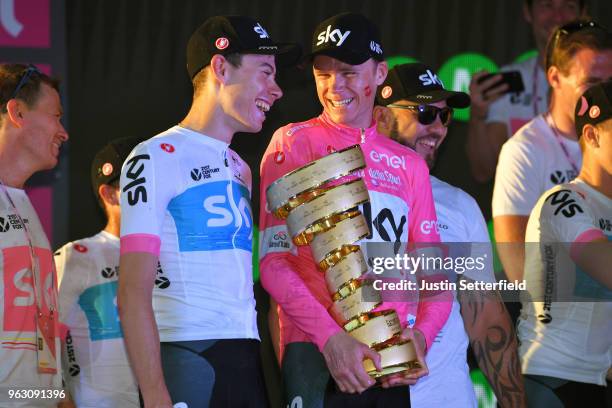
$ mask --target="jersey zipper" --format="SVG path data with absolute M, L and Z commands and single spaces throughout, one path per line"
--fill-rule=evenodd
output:
M 365 130 L 364 128 L 360 128 L 360 144 L 364 144 L 365 142 Z

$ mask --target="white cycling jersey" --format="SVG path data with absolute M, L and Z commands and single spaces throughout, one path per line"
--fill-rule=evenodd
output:
M 32 259 L 28 242 L 29 235 L 38 261 L 41 280 L 40 288 L 45 290 L 41 300 L 42 311 L 47 311 L 56 307 L 55 302 L 57 287 L 52 283 L 57 282 L 54 278 L 53 259 L 49 243 L 38 217 L 29 199 L 24 190 L 4 186 L 0 186 L 0 373 L 0 406 L 12 408 L 23 407 L 55 407 L 57 401 L 40 399 L 27 399 L 16 398 L 9 400 L 8 390 L 24 390 L 61 388 L 61 370 L 59 328 L 57 324 L 57 311 L 55 315 L 55 338 L 49 343 L 56 358 L 56 374 L 39 373 L 37 365 L 36 314 L 35 290 L 32 275 Z M 26 225 L 28 236 L 20 222 L 20 215 Z M 14 208 L 5 194 L 8 194 L 15 206 Z
M 251 173 L 247 164 L 223 142 L 180 126 L 176 126 L 136 146 L 124 164 L 121 177 L 121 253 L 148 252 L 159 256 L 160 265 L 153 293 L 153 307 L 161 342 L 215 339 L 248 338 L 258 339 L 252 272 L 252 241 L 253 217 L 250 205 Z
M 612 200 L 579 179 L 572 182 L 554 187 L 542 195 L 529 219 L 526 236 L 526 252 L 525 275 L 528 289 L 534 301 L 524 300 L 518 328 L 523 373 L 555 377 L 575 381 L 602 385 L 606 385 L 606 373 L 612 364 L 612 301 L 580 301 L 580 299 L 611 299 L 612 293 L 577 267 L 574 261 L 582 243 L 607 236 L 608 240 L 612 240 Z M 557 294 L 558 299 L 575 301 L 553 301 L 552 294 Z
M 94 236 L 67 244 L 54 254 L 58 273 L 60 314 L 61 322 L 67 326 L 68 332 L 62 352 L 64 370 L 64 379 L 77 406 L 90 408 L 139 407 L 138 388 L 128 360 L 117 309 L 117 289 L 119 269 L 119 238 L 103 231 Z

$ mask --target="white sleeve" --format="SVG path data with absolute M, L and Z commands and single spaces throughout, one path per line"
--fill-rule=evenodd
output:
M 94 266 L 90 257 L 83 254 L 77 253 L 78 259 L 75 259 L 74 243 L 69 243 L 56 252 L 54 257 L 57 273 L 59 297 L 59 319 L 61 323 L 65 323 L 70 320 L 70 316 L 78 302 L 79 297 L 86 286 L 87 282 L 83 281 L 88 275 L 82 272 L 91 270 Z
M 540 177 L 543 171 L 540 165 L 542 159 L 535 150 L 534 146 L 512 138 L 503 145 L 499 158 L 496 172 L 492 204 L 492 213 L 493 217 L 504 215 L 519 215 L 528 216 L 535 205 L 543 190 L 539 183 Z

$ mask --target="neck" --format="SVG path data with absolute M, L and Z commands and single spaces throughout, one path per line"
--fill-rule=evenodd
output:
M 37 169 L 30 167 L 30 161 L 22 154 L 18 150 L 16 141 L 11 142 L 5 138 L 0 137 L 0 181 L 7 186 L 22 189 L 25 183 Z
M 609 173 L 599 165 L 595 164 L 588 165 L 587 163 L 594 163 L 586 155 L 583 160 L 584 162 L 582 168 L 578 177 L 586 183 L 612 200 L 612 174 Z
M 215 101 L 214 96 L 203 95 L 194 100 L 189 112 L 180 124 L 181 126 L 224 142 L 230 144 L 234 134 L 234 130 L 229 127 L 227 123 L 227 116 L 217 102 L 203 102 L 206 101 Z
M 108 220 L 104 230 L 106 232 L 117 237 L 121 236 L 120 235 L 120 217 L 118 216 L 111 215 Z
M 558 98 L 553 98 L 550 111 L 549 111 L 554 125 L 557 131 L 561 136 L 571 140 L 578 140 L 575 132 L 575 126 L 573 118 L 573 108 L 571 114 L 568 114 L 568 110 L 558 102 Z

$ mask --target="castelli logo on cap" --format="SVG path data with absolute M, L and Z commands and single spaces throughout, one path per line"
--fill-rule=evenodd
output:
M 589 117 L 593 119 L 599 117 L 600 113 L 600 108 L 596 105 L 594 106 L 592 106 L 589 110 Z
M 87 247 L 84 246 L 79 244 L 75 244 L 74 247 L 75 250 L 81 253 L 84 253 L 88 251 Z
M 105 176 L 109 176 L 113 171 L 113 166 L 112 164 L 107 162 L 102 167 L 102 174 Z
M 279 151 L 275 153 L 274 157 L 274 161 L 278 164 L 280 164 L 284 162 L 285 158 L 285 156 L 283 152 L 281 151 Z
M 381 94 L 381 96 L 385 99 L 389 98 L 392 94 L 393 91 L 391 87 L 390 86 L 386 86 L 382 89 Z
M 332 154 L 332 153 L 336 152 L 336 150 L 333 146 L 329 145 L 328 144 L 327 149 L 328 154 Z
M 168 153 L 173 153 L 175 150 L 174 146 L 170 144 L 164 143 L 163 142 L 160 146 L 162 150 L 166 151 Z
M 215 45 L 217 49 L 222 50 L 226 49 L 229 45 L 229 41 L 228 39 L 224 37 L 220 37 L 215 41 Z

